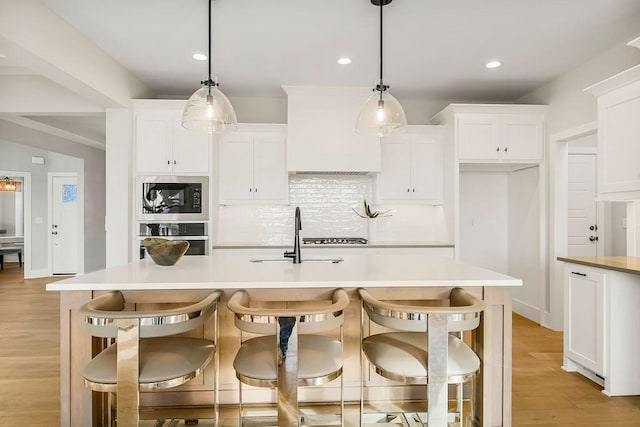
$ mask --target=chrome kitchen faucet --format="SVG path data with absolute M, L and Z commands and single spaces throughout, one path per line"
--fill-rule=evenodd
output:
M 292 258 L 294 264 L 298 264 L 302 262 L 301 255 L 300 237 L 299 232 L 302 228 L 301 226 L 300 209 L 298 206 L 295 210 L 294 231 L 294 246 L 293 251 L 286 251 L 283 256 L 287 258 Z

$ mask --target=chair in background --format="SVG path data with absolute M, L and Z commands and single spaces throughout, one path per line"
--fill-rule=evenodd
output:
M 422 425 L 428 420 L 430 426 L 446 426 L 450 420 L 448 409 L 448 384 L 454 384 L 457 390 L 455 415 L 458 425 L 463 426 L 466 419 L 473 420 L 473 412 L 467 417 L 464 411 L 464 384 L 469 383 L 473 386 L 474 379 L 480 368 L 480 359 L 463 340 L 463 332 L 478 328 L 481 313 L 485 306 L 484 302 L 460 288 L 452 288 L 448 298 L 435 300 L 383 301 L 376 299 L 368 290 L 360 288 L 358 292 L 362 300 L 362 358 L 366 357 L 371 367 L 380 376 L 393 382 L 405 385 L 427 385 L 428 390 L 425 394 L 424 386 L 416 398 L 420 402 L 428 401 L 429 413 L 425 414 L 427 408 L 421 402 L 422 410 L 405 412 L 401 409 L 397 411 L 384 412 L 382 417 L 366 414 L 365 403 L 370 407 L 376 405 L 365 401 L 365 385 L 366 375 L 364 358 L 362 362 L 361 424 L 365 421 L 389 423 L 395 420 L 405 425 Z M 371 322 L 379 325 L 382 332 L 371 334 Z M 430 386 L 430 382 L 436 382 L 439 375 L 441 384 Z M 440 334 L 440 341 L 429 334 Z M 369 335 L 365 336 L 364 328 L 368 325 Z M 468 395 L 473 396 L 476 390 L 472 389 Z M 416 399 L 415 394 L 406 400 Z M 438 344 L 433 348 L 429 348 L 432 343 Z
M 179 386 L 200 375 L 213 359 L 218 370 L 218 300 L 223 292 L 217 290 L 198 302 L 181 307 L 149 312 L 125 310 L 125 298 L 120 291 L 112 291 L 95 298 L 82 306 L 79 310 L 86 320 L 86 325 L 93 336 L 117 340 L 98 354 L 89 362 L 84 371 L 85 385 L 94 391 L 116 393 L 116 420 L 110 419 L 113 426 L 115 420 L 118 427 L 139 426 L 139 392 L 167 389 Z M 209 318 L 214 320 L 214 339 L 175 336 L 199 328 Z M 212 405 L 213 417 L 218 422 L 218 386 L 216 378 Z
M 233 294 L 228 302 L 228 309 L 235 314 L 235 324 L 240 331 L 240 346 L 233 363 L 239 381 L 240 427 L 244 424 L 245 419 L 243 405 L 242 384 L 277 389 L 278 399 L 277 426 L 295 426 L 322 421 L 322 425 L 335 424 L 344 425 L 344 409 L 342 372 L 343 362 L 343 334 L 344 310 L 350 302 L 347 293 L 340 288 L 331 294 L 331 301 L 295 302 L 292 308 L 265 308 L 251 300 L 247 291 L 241 290 Z M 311 414 L 301 415 L 298 405 L 298 386 L 314 386 L 326 383 L 340 377 L 340 416 L 315 416 Z M 339 328 L 339 338 L 322 334 Z M 273 418 L 261 420 L 273 425 Z M 254 424 L 261 421 L 253 418 Z M 246 340 L 246 335 L 252 336 Z

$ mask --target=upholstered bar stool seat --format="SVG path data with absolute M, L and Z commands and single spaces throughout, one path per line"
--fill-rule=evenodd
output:
M 367 358 L 374 367 L 378 374 L 388 379 L 413 384 L 426 384 L 428 377 L 427 367 L 428 357 L 427 333 L 411 332 L 395 332 L 372 335 L 363 340 L 363 350 Z M 455 383 L 464 382 L 473 376 L 480 368 L 480 361 L 477 355 L 462 340 L 452 335 L 448 335 L 447 379 L 449 383 Z
M 340 374 L 343 362 L 342 346 L 340 342 L 328 336 L 308 335 L 301 335 L 299 339 L 298 368 L 298 384 L 302 386 L 322 383 L 337 378 Z M 246 341 L 238 351 L 233 366 L 239 379 L 245 383 L 258 386 L 263 386 L 265 382 L 271 382 L 271 387 L 277 387 L 277 366 L 276 337 L 272 335 L 254 338 Z
M 209 340 L 185 337 L 172 337 L 171 341 L 164 338 L 150 338 L 141 340 L 139 344 L 139 385 L 140 391 L 149 391 L 179 386 L 198 376 L 211 360 L 215 351 L 213 343 Z M 108 347 L 89 362 L 84 371 L 85 382 L 91 389 L 104 391 L 115 392 L 117 388 L 117 343 Z

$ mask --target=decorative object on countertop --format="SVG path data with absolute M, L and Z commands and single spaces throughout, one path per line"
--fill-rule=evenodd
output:
M 237 121 L 236 114 L 232 105 L 229 100 L 218 88 L 219 84 L 215 79 L 212 79 L 211 66 L 211 2 L 214 0 L 208 0 L 208 72 L 207 79 L 201 82 L 203 86 L 194 93 L 189 99 L 184 110 L 182 120 L 182 125 L 185 129 L 200 131 L 206 131 L 211 134 L 214 133 L 222 133 L 230 129 L 235 129 L 237 125 Z
M 365 199 L 363 203 L 364 209 L 364 214 L 359 213 L 356 209 L 352 208 L 352 209 L 359 217 L 367 219 L 372 218 L 384 217 L 388 217 L 392 216 L 390 213 L 391 209 L 384 211 L 373 211 Z
M 379 71 L 380 77 L 379 81 L 373 90 L 374 94 L 369 97 L 358 116 L 356 124 L 356 132 L 357 134 L 381 137 L 394 133 L 403 131 L 407 126 L 407 121 L 405 113 L 401 105 L 396 98 L 391 95 L 388 91 L 389 87 L 383 80 L 383 7 L 393 0 L 371 0 L 372 5 L 379 6 L 380 14 L 380 41 L 379 45 L 380 57 Z
M 186 252 L 190 245 L 188 241 L 180 240 L 170 240 L 159 238 L 144 238 L 143 244 L 152 259 L 156 264 L 164 266 L 170 266 L 175 264 Z
M 0 179 L 0 191 L 9 192 L 21 192 L 21 182 L 12 179 L 7 176 L 6 178 Z

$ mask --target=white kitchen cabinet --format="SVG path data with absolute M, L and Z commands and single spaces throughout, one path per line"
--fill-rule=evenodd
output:
M 405 133 L 395 135 L 383 138 L 381 143 L 382 153 L 382 167 L 378 179 L 378 202 L 401 201 L 414 201 L 441 205 L 443 197 L 443 156 L 442 149 L 444 130 L 442 126 L 409 126 Z
M 570 371 L 577 371 L 604 387 L 603 393 L 610 396 L 636 395 L 640 394 L 640 365 L 637 358 L 640 353 L 640 312 L 637 307 L 640 300 L 640 272 L 633 268 L 624 271 L 626 257 L 593 258 L 593 262 L 587 261 L 588 266 L 582 265 L 585 259 L 573 263 L 571 258 L 560 258 L 565 264 L 565 324 L 563 369 Z M 632 258 L 629 265 L 636 264 Z
M 597 176 L 598 182 L 597 189 L 599 198 L 609 200 L 627 200 L 640 199 L 640 143 L 640 120 L 640 65 L 637 66 L 584 90 L 598 96 L 598 157 Z
M 536 163 L 542 160 L 544 156 L 544 116 L 545 106 L 529 105 L 480 105 L 452 104 L 439 113 L 434 118 L 434 122 L 440 124 L 446 124 L 452 129 L 453 143 L 457 148 L 457 160 L 462 163 Z
M 220 157 L 221 191 L 220 204 L 237 204 L 253 202 L 286 203 L 288 198 L 288 184 L 285 160 L 285 135 L 286 127 L 281 125 L 241 125 L 237 131 L 223 135 L 221 139 Z
M 566 270 L 566 283 L 565 296 L 567 303 L 565 315 L 565 333 L 564 337 L 565 357 L 577 363 L 603 378 L 604 378 L 604 353 L 603 342 L 604 310 L 605 274 L 599 271 L 582 267 L 577 265 L 569 264 Z
M 182 109 L 178 110 L 157 110 L 137 111 L 135 121 L 136 173 L 153 174 L 172 174 L 183 175 L 196 174 L 205 175 L 209 173 L 209 162 L 210 144 L 208 134 L 186 130 L 181 125 Z

